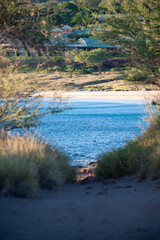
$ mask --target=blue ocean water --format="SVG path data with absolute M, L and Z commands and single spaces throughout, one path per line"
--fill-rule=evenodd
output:
M 71 102 L 72 107 L 70 110 L 66 110 L 59 114 L 53 115 L 48 115 L 43 118 L 38 128 L 37 132 L 52 145 L 62 149 L 71 157 L 73 165 L 84 165 L 88 162 L 95 161 L 98 154 L 124 145 L 129 140 L 141 133 L 140 125 L 145 128 L 145 123 L 142 119 L 145 113 L 144 102 L 140 101 L 133 101 L 103 100 L 92 100 L 78 99 Z M 44 105 L 48 104 L 49 100 L 44 100 Z

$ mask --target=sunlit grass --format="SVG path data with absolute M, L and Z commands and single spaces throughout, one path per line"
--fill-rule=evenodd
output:
M 75 173 L 73 169 L 69 164 L 69 158 L 63 153 L 50 146 L 42 141 L 40 141 L 35 137 L 28 136 L 27 138 L 18 136 L 14 137 L 10 136 L 8 137 L 4 137 L 0 139 L 0 190 L 1 194 L 9 195 L 13 195 L 23 197 L 27 197 L 32 195 L 37 189 L 42 188 L 52 189 L 54 187 L 65 182 L 70 181 L 74 181 Z

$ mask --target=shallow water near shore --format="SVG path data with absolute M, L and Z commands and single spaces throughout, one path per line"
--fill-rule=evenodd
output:
M 53 115 L 48 115 L 43 118 L 40 125 L 36 130 L 37 134 L 40 134 L 44 138 L 52 145 L 64 150 L 70 157 L 73 165 L 84 165 L 88 162 L 92 161 L 96 161 L 97 155 L 110 150 L 124 145 L 128 141 L 142 132 L 140 127 L 146 127 L 146 123 L 142 119 L 145 113 L 144 101 L 132 100 L 115 100 L 81 99 L 73 99 L 70 100 L 72 108 L 70 110 L 66 110 L 59 114 Z M 43 108 L 51 101 L 48 99 L 43 99 Z

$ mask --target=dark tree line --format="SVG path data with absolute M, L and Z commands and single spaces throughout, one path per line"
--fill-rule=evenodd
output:
M 110 10 L 111 15 L 106 20 L 101 32 L 97 35 L 102 40 L 107 42 L 111 44 L 117 44 L 119 53 L 123 56 L 127 58 L 130 64 L 129 64 L 127 73 L 128 75 L 128 79 L 154 84 L 160 87 L 160 0 L 149 0 L 151 1 L 144 0 L 138 1 L 140 0 L 124 0 L 121 6 L 121 12 L 117 13 L 115 6 L 112 2 L 108 6 Z
M 47 34 L 43 29 L 40 24 L 41 12 L 37 7 L 29 5 L 25 1 L 13 0 L 12 1 L 8 0 L 0 0 L 0 43 L 4 43 L 8 40 L 10 40 L 14 42 L 16 39 L 20 40 L 27 52 L 30 48 L 34 49 L 40 54 L 41 51 L 44 50 L 44 41 L 48 38 Z

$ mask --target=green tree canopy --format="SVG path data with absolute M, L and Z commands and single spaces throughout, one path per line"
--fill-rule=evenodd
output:
M 90 66 L 98 66 L 99 75 L 100 73 L 101 75 L 101 70 L 103 62 L 101 61 L 107 59 L 108 57 L 108 55 L 106 49 L 95 49 L 93 50 L 88 52 L 88 58 L 86 59 L 86 63 Z
M 58 113 L 62 111 L 68 107 L 64 100 L 60 97 L 54 96 L 50 104 L 43 110 L 39 96 L 33 96 L 33 92 L 36 91 L 36 84 L 28 85 L 22 77 L 17 76 L 13 73 L 9 74 L 5 73 L 0 75 L 0 135 L 2 130 L 9 131 L 17 128 L 26 129 L 36 126 L 41 118 L 42 117 L 50 113 Z
M 103 60 L 104 60 L 108 59 L 109 55 L 109 53 L 105 50 L 107 49 L 102 49 L 98 48 L 100 49 L 94 49 L 90 51 L 82 51 L 74 57 L 75 62 L 81 63 L 82 71 L 82 75 L 84 72 L 84 68 L 85 70 L 86 65 L 90 66 L 94 67 L 92 66 L 97 66 L 98 68 L 99 74 L 101 74 L 101 69 L 103 64 Z
M 78 3 L 81 5 L 88 7 L 96 7 L 100 4 L 101 0 L 78 0 Z
M 87 62 L 87 60 L 89 57 L 89 53 L 86 51 L 81 51 L 80 53 L 76 55 L 74 59 L 76 63 L 77 62 L 80 63 L 82 68 L 82 74 L 84 74 L 84 70 Z
M 108 9 L 109 9 L 111 5 L 114 6 L 114 10 L 116 10 L 116 12 L 120 12 L 121 8 L 121 6 L 124 0 L 102 0 L 99 5 L 99 7 L 104 7 Z
M 21 1 L 17 0 L 8 1 L 10 0 L 0 0 L 0 43 L 3 43 L 9 40 L 14 42 L 17 39 L 21 41 L 25 49 L 33 48 L 39 52 L 43 50 L 44 50 L 44 41 L 47 40 L 47 34 L 43 29 L 43 25 L 40 21 L 41 16 L 42 14 L 46 14 L 47 8 L 46 11 L 45 11 L 36 7 L 35 5 L 31 5 L 27 4 L 24 0 Z
M 143 80 L 147 83 L 151 83 L 160 86 L 160 4 L 159 0 L 149 0 L 151 1 L 144 0 L 140 1 L 136 0 L 131 1 L 129 0 L 124 0 L 121 6 L 121 12 L 117 14 L 114 4 L 110 3 L 110 12 L 115 14 L 105 20 L 106 22 L 102 30 L 98 35 L 102 40 L 115 45 L 119 46 L 119 52 L 128 59 L 129 63 L 129 69 L 128 74 L 130 79 L 139 81 Z
M 86 7 L 79 7 L 79 11 L 71 18 L 71 24 L 79 26 L 86 26 L 90 24 L 92 24 L 96 22 L 96 14 L 94 14 L 94 12 L 90 9 Z

